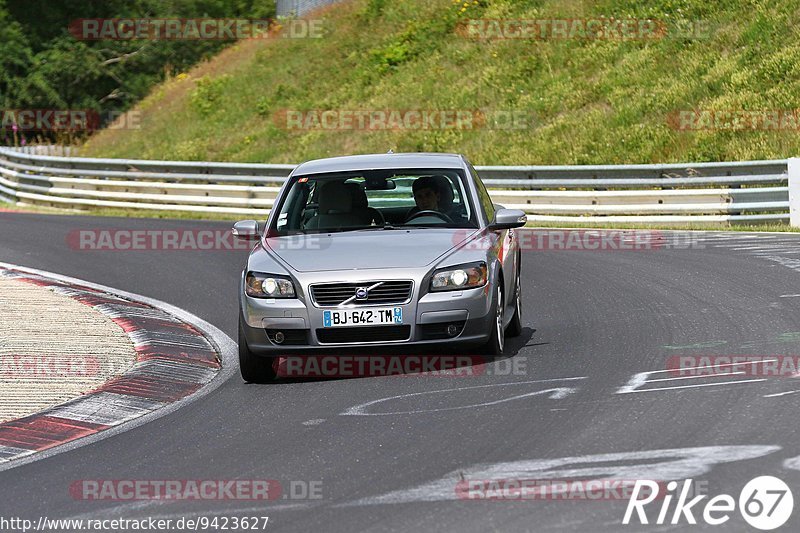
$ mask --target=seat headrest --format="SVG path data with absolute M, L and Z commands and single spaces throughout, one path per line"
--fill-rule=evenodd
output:
M 368 207 L 368 198 L 366 193 L 362 185 L 358 183 L 353 182 L 345 183 L 345 185 L 350 192 L 352 200 L 352 206 L 357 209 L 364 208 Z
M 445 175 L 435 175 L 431 177 L 435 183 L 440 194 L 439 206 L 444 209 L 448 209 L 453 206 L 454 196 L 451 182 Z
M 319 212 L 322 214 L 328 214 L 334 212 L 346 213 L 352 211 L 353 201 L 352 196 L 348 187 L 342 181 L 332 181 L 323 183 L 319 193 Z

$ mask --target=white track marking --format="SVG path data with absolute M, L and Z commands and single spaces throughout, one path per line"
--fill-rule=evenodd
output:
M 777 242 L 776 243 L 764 244 L 741 243 L 731 244 L 723 244 L 715 245 L 716 248 L 729 248 L 733 250 L 740 251 L 750 250 L 767 249 L 782 249 L 783 245 Z
M 374 405 L 394 400 L 428 395 L 486 388 L 515 386 L 520 385 L 580 380 L 587 378 L 586 377 L 578 377 L 563 378 L 483 385 L 410 393 L 383 398 L 360 404 L 343 411 L 339 416 L 378 416 L 423 413 L 454 410 L 489 406 L 515 400 L 550 393 L 549 399 L 562 399 L 577 390 L 569 387 L 558 387 L 530 392 L 499 400 L 463 406 L 429 409 L 380 413 L 366 413 L 367 408 Z
M 776 253 L 773 249 L 773 251 L 766 252 L 768 251 L 762 252 L 755 252 L 750 255 L 754 256 L 752 257 L 769 259 L 770 256 Z M 783 256 L 795 254 L 800 254 L 800 249 L 795 250 L 784 250 L 780 252 Z
M 677 377 L 671 378 L 665 378 L 653 379 L 646 381 L 649 383 L 672 381 L 687 379 L 710 378 L 722 376 L 729 376 L 734 375 L 747 374 L 744 372 L 730 372 L 730 373 L 710 375 L 686 376 Z
M 800 470 L 800 456 L 787 459 L 782 464 L 783 468 L 794 470 Z
M 735 384 L 743 384 L 767 381 L 764 377 L 763 379 L 744 380 L 710 383 L 666 387 L 662 387 L 654 389 L 645 389 L 628 391 L 632 393 L 655 392 L 683 389 L 706 387 Z
M 702 366 L 688 367 L 677 369 L 666 370 L 662 370 L 646 372 L 650 374 L 668 372 L 674 372 L 678 370 L 694 370 L 712 368 L 717 368 L 747 364 L 763 364 L 769 362 L 775 362 L 779 359 L 764 359 L 766 360 L 752 361 L 747 361 L 735 363 L 727 363 L 716 365 L 706 365 Z
M 800 270 L 800 259 L 795 259 L 783 257 L 776 255 L 763 255 L 762 258 L 775 262 L 785 267 L 795 270 Z
M 235 374 L 238 349 L 236 343 L 218 328 L 192 314 L 177 307 L 162 301 L 87 281 L 45 271 L 0 262 L 0 267 L 40 276 L 67 283 L 80 285 L 153 306 L 166 312 L 195 327 L 214 343 L 222 361 L 222 367 L 216 378 L 194 393 L 178 401 L 123 424 L 59 446 L 5 463 L 0 462 L 0 472 L 94 443 L 140 426 L 172 413 L 194 401 L 210 393 Z
M 254 513 L 268 513 L 281 510 L 306 509 L 319 504 L 312 502 L 280 503 L 272 503 L 275 502 L 281 502 L 281 500 L 270 500 L 264 501 L 264 505 L 238 508 L 207 509 L 202 512 L 202 516 L 223 516 L 242 515 Z M 152 518 L 156 519 L 170 519 L 174 520 L 187 517 L 187 512 L 162 515 L 158 514 Z
M 794 391 L 790 391 L 784 392 L 765 395 L 762 397 L 766 398 L 779 397 L 781 396 L 788 395 L 800 392 L 800 390 L 796 390 Z
M 782 246 L 768 246 L 766 247 L 760 246 L 758 247 L 741 247 L 731 249 L 737 251 L 747 251 L 751 252 L 756 255 L 771 253 L 792 253 L 792 250 L 788 250 Z
M 778 361 L 777 359 L 769 359 L 771 360 L 754 361 L 750 361 L 738 363 L 728 363 L 717 365 L 710 365 L 643 372 L 635 374 L 628 382 L 617 390 L 617 394 L 621 394 L 645 392 L 655 392 L 660 391 L 725 385 L 730 384 L 749 383 L 765 381 L 767 379 L 738 380 L 690 385 L 667 387 L 662 387 L 651 389 L 639 389 L 644 385 L 655 382 L 664 382 L 680 380 L 685 378 L 685 376 L 649 380 L 648 377 L 655 374 L 681 372 L 689 370 L 696 370 L 712 368 L 717 368 L 747 364 L 752 365 Z M 716 377 L 713 375 L 703 376 L 704 377 Z M 724 374 L 726 377 L 734 373 Z
M 578 456 L 553 459 L 538 459 L 480 465 L 452 472 L 439 479 L 413 487 L 338 505 L 344 507 L 351 506 L 404 503 L 426 501 L 452 501 L 459 500 L 458 486 L 465 481 L 485 481 L 566 479 L 630 480 L 632 484 L 636 479 L 669 480 L 691 478 L 705 474 L 718 464 L 758 458 L 780 450 L 781 446 L 756 445 L 744 446 L 717 446 L 641 451 Z M 639 461 L 638 464 L 624 464 L 631 461 Z
M 714 236 L 702 237 L 701 240 L 705 242 L 719 243 L 722 242 L 731 242 L 731 245 L 714 244 L 714 246 L 734 246 L 742 244 L 740 241 L 746 241 L 751 240 L 755 242 L 769 240 L 776 240 L 778 236 L 767 236 L 745 235 L 740 236 L 738 235 L 724 235 L 720 236 Z
M 100 510 L 95 510 L 80 514 L 68 517 L 66 520 L 95 519 L 101 516 L 117 516 L 121 514 L 125 514 L 156 505 L 173 504 L 176 500 L 161 500 L 154 499 L 150 500 L 136 500 Z

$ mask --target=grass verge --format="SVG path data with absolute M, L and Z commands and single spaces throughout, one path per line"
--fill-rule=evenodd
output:
M 111 128 L 98 133 L 83 148 L 84 155 L 178 160 L 295 163 L 314 158 L 355 153 L 415 151 L 452 151 L 466 154 L 474 164 L 606 164 L 777 159 L 800 154 L 796 109 L 800 109 L 800 43 L 794 18 L 800 9 L 800 1 L 614 0 L 354 0 L 340 3 L 314 16 L 323 22 L 324 38 L 255 40 L 237 43 L 210 61 L 157 87 L 137 107 L 141 128 Z M 564 38 L 500 39 L 470 34 L 464 25 L 477 20 L 586 20 L 659 21 L 667 30 L 657 38 Z M 319 126 L 321 111 L 477 110 L 518 114 L 521 120 L 512 124 L 489 120 L 470 129 L 389 127 L 375 129 Z M 680 127 L 681 112 L 704 112 L 692 127 Z M 286 112 L 302 112 L 302 124 L 288 127 Z M 785 111 L 780 127 L 771 127 L 771 113 Z M 753 124 L 732 114 L 753 113 Z M 717 120 L 710 112 L 728 113 Z

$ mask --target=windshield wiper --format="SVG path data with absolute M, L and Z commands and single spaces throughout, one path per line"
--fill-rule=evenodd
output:
M 412 224 L 414 225 L 403 226 L 404 229 L 454 229 L 457 227 L 453 226 L 436 224 L 431 224 L 427 225 L 423 224 L 422 225 Z
M 387 230 L 391 230 L 402 229 L 397 227 L 387 223 L 388 224 L 386 224 L 382 226 L 371 226 L 369 227 L 356 230 L 354 231 L 366 231 Z

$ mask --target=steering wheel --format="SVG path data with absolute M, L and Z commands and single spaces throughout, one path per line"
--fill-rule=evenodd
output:
M 385 226 L 386 224 L 385 218 L 381 212 L 381 211 L 377 209 L 372 207 L 367 207 L 372 216 L 375 223 L 379 226 Z
M 416 218 L 424 216 L 434 216 L 439 218 L 443 220 L 448 223 L 453 224 L 453 220 L 447 215 L 443 213 L 433 210 L 423 210 L 415 213 L 409 216 L 405 221 L 405 224 Z

